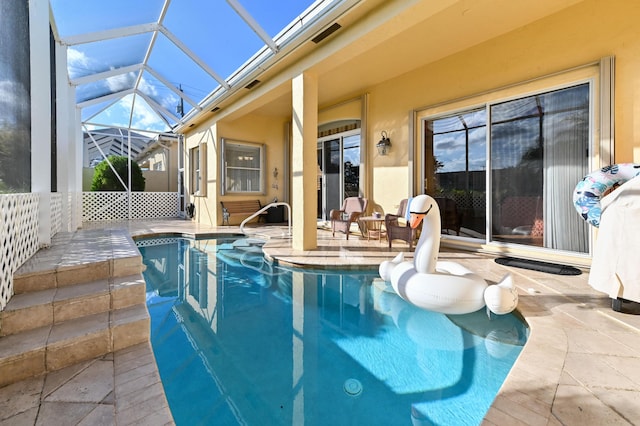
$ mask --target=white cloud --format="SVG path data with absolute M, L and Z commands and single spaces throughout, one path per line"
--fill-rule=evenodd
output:
M 166 130 L 166 124 L 150 106 L 145 102 L 138 101 L 137 99 L 132 121 L 132 127 L 135 128 L 149 130 Z
M 179 101 L 179 97 L 172 92 L 167 87 L 166 92 L 168 93 L 164 96 L 161 96 L 160 92 L 158 89 L 158 87 L 152 84 L 143 76 L 140 82 L 139 88 L 141 92 L 153 99 L 169 111 L 173 111 L 176 106 L 177 106 Z M 164 84 L 162 87 L 165 88 Z
M 156 87 L 149 83 L 147 79 L 143 76 L 141 79 L 139 86 L 140 91 L 151 97 L 155 97 L 158 93 Z
M 69 47 L 67 50 L 67 61 L 70 78 L 75 78 L 82 75 L 86 75 L 88 70 L 91 68 L 91 59 L 82 52 L 73 48 Z
M 118 92 L 132 88 L 135 83 L 136 75 L 133 71 L 128 73 L 119 75 L 107 78 L 105 81 L 111 93 Z
M 167 131 L 167 125 L 151 107 L 147 103 L 142 97 L 136 97 L 135 107 L 133 113 L 131 127 L 137 129 L 159 131 Z M 118 106 L 129 113 L 131 110 L 133 99 L 133 95 L 128 95 L 119 102 Z

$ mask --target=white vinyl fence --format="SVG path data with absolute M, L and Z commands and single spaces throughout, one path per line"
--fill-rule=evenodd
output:
M 131 198 L 129 203 L 128 192 L 83 192 L 82 218 L 83 222 L 98 221 L 113 221 L 179 217 L 179 197 L 177 192 L 130 192 Z
M 13 273 L 25 262 L 39 250 L 38 224 L 39 206 L 39 194 L 31 193 L 24 194 L 0 194 L 0 311 L 3 310 L 13 293 Z
M 0 312 L 4 309 L 13 294 L 13 275 L 21 266 L 39 250 L 39 215 L 41 193 L 22 193 L 20 194 L 0 194 Z M 129 219 L 129 203 L 126 192 L 89 192 L 82 195 L 82 221 L 112 221 Z M 173 218 L 179 216 L 179 202 L 178 193 L 131 192 L 131 219 Z M 51 229 L 49 234 L 52 238 L 59 232 L 74 226 L 70 221 L 80 219 L 75 211 L 80 209 L 78 195 L 69 194 L 66 200 L 62 193 L 45 194 L 50 197 Z

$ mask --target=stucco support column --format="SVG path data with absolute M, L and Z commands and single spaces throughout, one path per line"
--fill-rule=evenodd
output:
M 318 360 L 319 334 L 318 330 L 319 316 L 316 309 L 305 309 L 309 306 L 318 306 L 318 279 L 312 275 L 294 271 L 292 275 L 292 338 L 292 379 L 291 388 L 295 390 L 292 407 L 291 419 L 293 424 L 304 424 L 305 416 L 305 403 L 315 391 L 313 384 L 318 383 L 318 378 L 322 373 L 318 372 L 319 361 Z M 305 384 L 311 384 L 310 389 L 305 389 Z
M 309 72 L 305 72 L 292 79 L 292 156 L 291 160 L 292 168 L 292 230 L 293 236 L 292 245 L 295 250 L 311 250 L 317 248 L 317 133 L 318 111 L 318 87 L 317 76 Z

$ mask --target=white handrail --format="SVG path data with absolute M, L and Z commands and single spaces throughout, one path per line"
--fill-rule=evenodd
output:
M 277 273 L 274 272 L 274 266 L 265 259 L 263 254 L 261 260 L 261 266 L 257 267 L 251 264 L 244 259 L 252 254 L 250 253 L 244 253 L 239 260 L 241 265 L 246 268 L 249 268 L 261 273 L 264 273 L 270 276 L 283 275 L 286 271 L 282 271 Z M 267 265 L 269 268 L 269 270 L 265 270 L 264 265 Z
M 272 207 L 281 206 L 286 206 L 288 213 L 288 234 L 284 236 L 289 238 L 292 236 L 291 227 L 291 208 L 289 204 L 284 202 L 273 202 L 263 207 L 259 210 L 241 222 L 240 226 L 240 230 L 243 234 L 247 235 L 244 229 L 245 224 L 250 220 L 254 218 L 267 210 Z

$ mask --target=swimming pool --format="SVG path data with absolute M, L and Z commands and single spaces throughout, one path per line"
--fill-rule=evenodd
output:
M 418 309 L 398 297 L 377 277 L 377 271 L 331 271 L 278 267 L 263 261 L 259 240 L 222 238 L 203 240 L 156 238 L 137 241 L 146 266 L 147 303 L 151 318 L 151 342 L 172 414 L 177 424 L 254 425 L 472 425 L 480 423 L 523 346 L 529 330 L 515 315 L 489 317 L 482 311 L 467 315 L 447 316 Z

